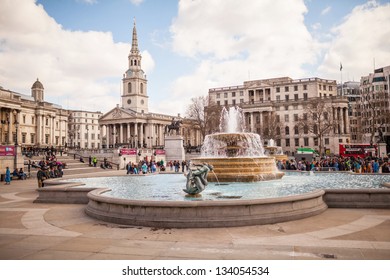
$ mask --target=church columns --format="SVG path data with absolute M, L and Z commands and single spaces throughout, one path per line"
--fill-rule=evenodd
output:
M 131 145 L 131 139 L 130 134 L 131 136 L 130 131 L 130 123 L 127 123 L 127 137 L 126 142 L 130 143 Z
M 122 123 L 121 123 L 119 125 L 119 141 L 121 144 L 125 142 L 124 140 L 123 133 L 123 128 L 124 124 Z

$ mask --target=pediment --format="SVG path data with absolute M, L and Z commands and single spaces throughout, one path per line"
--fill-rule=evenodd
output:
M 136 117 L 136 113 L 130 110 L 121 108 L 120 107 L 116 107 L 114 108 L 102 116 L 99 121 L 107 121 L 123 119 L 132 118 Z

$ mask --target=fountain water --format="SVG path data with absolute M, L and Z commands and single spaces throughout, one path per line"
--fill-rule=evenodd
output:
M 278 179 L 282 178 L 284 173 L 278 172 L 275 166 L 275 157 L 264 156 L 264 149 L 259 135 L 254 133 L 245 132 L 245 121 L 242 110 L 237 107 L 232 107 L 228 109 L 223 108 L 220 120 L 220 132 L 214 134 L 206 135 L 201 152 L 201 157 L 193 159 L 193 163 L 200 164 L 203 162 L 213 165 L 216 176 L 220 182 L 248 182 Z M 216 180 L 210 173 L 207 178 L 211 182 Z

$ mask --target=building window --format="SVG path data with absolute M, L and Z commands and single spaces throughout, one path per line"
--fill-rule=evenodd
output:
M 303 93 L 303 97 L 305 101 L 306 100 L 308 99 L 308 94 L 307 93 Z
M 236 95 L 236 93 L 234 92 L 232 92 L 232 97 L 235 97 Z
M 297 135 L 299 134 L 299 131 L 298 126 L 294 126 L 294 134 Z
M 299 147 L 299 138 L 295 138 L 294 141 L 295 146 L 298 147 Z
M 285 134 L 288 135 L 289 135 L 289 128 L 287 125 L 285 128 Z
M 244 103 L 244 99 L 240 99 L 240 103 Z
M 46 118 L 46 126 L 50 125 L 49 124 L 49 120 L 50 119 Z
M 45 136 L 45 143 L 48 144 L 49 144 L 49 136 L 47 133 Z
M 289 92 L 289 87 L 287 86 L 285 86 L 285 92 Z
M 290 145 L 290 139 L 285 139 L 286 147 L 289 147 Z
M 276 144 L 277 146 L 281 146 L 281 139 L 276 139 Z
M 217 101 L 217 105 L 220 106 L 220 101 Z
M 22 120 L 25 125 L 26 122 L 26 115 L 23 115 Z
M 285 114 L 284 118 L 285 116 L 284 120 L 285 118 L 285 122 L 289 122 L 289 115 L 287 114 Z
M 298 120 L 298 114 L 294 114 L 294 121 L 297 122 Z
M 288 111 L 289 109 L 289 105 L 285 105 L 284 108 L 285 106 L 285 111 Z
M 279 124 L 280 120 L 280 116 L 278 115 L 276 115 L 276 122 L 278 122 Z
M 325 142 L 324 140 L 325 144 L 325 145 L 329 145 L 329 138 L 325 138 Z
M 132 85 L 130 81 L 128 84 L 128 93 L 131 93 L 132 91 Z
M 224 98 L 227 98 L 228 97 L 228 93 L 225 92 L 224 94 Z
M 22 143 L 25 144 L 26 142 L 27 133 L 22 133 Z
M 298 94 L 294 94 L 294 100 L 297 101 L 298 101 Z
M 279 103 L 280 99 L 280 95 L 277 95 L 276 97 L 276 101 L 278 101 Z
M 33 115 L 31 119 L 33 126 L 35 123 L 35 117 Z
M 140 91 L 142 95 L 144 91 L 144 85 L 142 82 L 140 85 Z
M 225 100 L 224 102 L 225 106 L 228 105 L 228 100 Z
M 309 146 L 309 138 L 305 137 L 304 140 L 304 146 Z
M 303 85 L 303 90 L 307 90 L 307 85 Z
M 318 146 L 318 138 L 314 138 L 314 146 Z
M 35 143 L 35 134 L 31 133 L 30 136 L 30 143 L 33 144 Z
M 304 127 L 304 134 L 308 134 L 308 127 L 306 124 Z
M 240 91 L 240 96 L 243 96 L 244 95 L 243 91 Z
M 294 87 L 294 91 L 298 91 L 298 86 L 296 84 Z
M 220 93 L 217 93 L 216 98 L 220 99 L 218 98 L 220 98 Z
M 276 87 L 276 92 L 279 93 L 280 91 L 280 87 Z
M 289 95 L 285 95 L 285 100 L 288 101 L 289 99 Z

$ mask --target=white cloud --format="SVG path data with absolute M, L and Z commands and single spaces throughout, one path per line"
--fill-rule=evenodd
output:
M 343 66 L 343 80 L 351 79 L 360 80 L 361 76 L 367 75 L 373 71 L 373 60 L 375 57 L 376 67 L 387 66 L 390 64 L 390 29 L 387 27 L 390 26 L 390 4 L 380 5 L 374 0 L 363 5 L 355 7 L 351 13 L 345 17 L 343 22 L 332 30 L 334 36 L 324 57 L 324 61 L 318 70 L 322 76 L 331 78 L 340 81 L 339 63 L 342 62 Z
M 114 107 L 119 102 L 121 77 L 127 68 L 126 58 L 130 50 L 130 43 L 114 43 L 111 33 L 94 31 L 85 32 L 65 30 L 48 15 L 41 5 L 36 5 L 34 0 L 0 1 L 0 9 L 2 13 L 0 20 L 0 77 L 1 85 L 5 88 L 29 95 L 31 86 L 38 77 L 45 87 L 45 100 L 59 104 L 66 108 L 106 111 Z M 145 71 L 152 71 L 154 64 L 153 58 L 146 50 L 143 54 L 143 67 Z
M 245 4 L 235 0 L 217 0 L 213 1 L 203 0 L 194 1 L 188 0 L 181 0 L 179 4 L 178 16 L 174 20 L 171 27 L 174 51 L 184 56 L 193 58 L 197 65 L 196 70 L 192 73 L 176 80 L 172 89 L 175 96 L 188 103 L 191 97 L 203 95 L 207 95 L 209 88 L 241 84 L 250 77 L 250 79 L 260 79 L 272 77 L 287 76 L 300 78 L 305 76 L 302 64 L 316 62 L 319 46 L 309 33 L 304 23 L 304 15 L 307 11 L 303 0 L 275 1 L 271 0 L 257 1 L 245 1 Z
M 325 15 L 329 13 L 331 11 L 332 7 L 330 6 L 327 7 L 321 11 L 321 15 Z
M 130 1 L 132 4 L 137 6 L 141 4 L 144 0 L 130 0 Z

